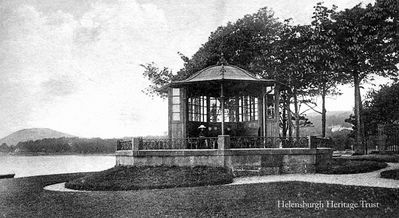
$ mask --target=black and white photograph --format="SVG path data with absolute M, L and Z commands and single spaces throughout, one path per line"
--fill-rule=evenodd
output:
M 399 209 L 399 0 L 117 0 L 0 0 L 0 217 L 257 217 L 397 217 Z

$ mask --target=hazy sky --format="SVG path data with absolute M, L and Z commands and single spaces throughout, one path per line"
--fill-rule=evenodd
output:
M 167 105 L 165 100 L 149 98 L 140 91 L 149 84 L 142 76 L 143 69 L 138 65 L 154 61 L 160 66 L 167 66 L 176 71 L 183 66 L 177 51 L 189 56 L 193 55 L 201 45 L 206 42 L 209 34 L 219 26 L 235 20 L 266 6 L 273 9 L 279 19 L 293 18 L 295 23 L 305 24 L 310 22 L 314 5 L 320 0 L 255 0 L 251 1 L 235 0 L 168 0 L 164 1 L 145 0 L 0 0 L 0 138 L 22 128 L 45 127 L 84 137 L 115 137 L 139 135 L 162 134 L 167 131 Z M 353 106 L 353 90 L 347 87 L 343 96 L 328 100 L 327 104 L 328 110 L 351 110 Z M 341 9 L 354 6 L 361 0 L 324 0 L 327 7 L 336 4 Z M 368 3 L 373 1 L 367 0 L 362 3 Z

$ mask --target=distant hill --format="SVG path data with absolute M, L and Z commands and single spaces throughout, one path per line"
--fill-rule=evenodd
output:
M 326 132 L 328 137 L 332 132 L 333 132 L 352 128 L 351 124 L 345 122 L 345 119 L 349 118 L 349 115 L 353 113 L 352 111 L 327 111 L 327 115 L 326 120 L 327 131 Z M 304 135 L 321 135 L 322 126 L 321 119 L 321 114 L 315 113 L 310 113 L 305 116 L 313 123 L 312 127 L 301 128 L 301 134 Z
M 30 129 L 25 129 L 17 131 L 1 139 L 0 140 L 0 145 L 4 143 L 5 143 L 9 146 L 13 145 L 17 145 L 20 141 L 21 142 L 32 140 L 37 140 L 47 138 L 53 138 L 70 137 L 74 137 L 74 136 L 47 128 L 32 128 Z

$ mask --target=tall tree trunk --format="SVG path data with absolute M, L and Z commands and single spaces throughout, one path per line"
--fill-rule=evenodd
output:
M 326 90 L 325 83 L 322 88 L 322 115 L 321 113 L 322 117 L 322 137 L 326 137 L 326 109 L 325 102 L 326 94 Z
M 360 87 L 359 85 L 359 90 L 358 92 L 360 105 L 359 103 L 359 110 L 360 126 L 361 142 L 364 154 L 367 154 L 367 146 L 365 134 L 364 120 L 363 113 L 362 97 L 361 96 Z
M 283 97 L 283 104 L 282 121 L 282 137 L 285 138 L 287 137 L 287 99 L 286 101 L 287 97 L 287 92 Z
M 299 132 L 300 134 L 299 126 L 300 122 L 299 121 L 299 115 L 298 102 L 297 93 L 297 89 L 298 88 L 294 87 L 294 95 L 293 93 L 294 101 L 295 118 L 295 135 L 297 142 L 299 139 Z
M 288 131 L 288 135 L 291 140 L 292 137 L 292 115 L 290 107 L 291 96 L 291 92 L 289 90 L 288 94 L 287 103 L 287 115 Z
M 354 113 L 355 111 L 356 127 L 356 136 L 355 140 L 356 146 L 355 150 L 357 150 L 361 149 L 361 128 L 360 109 L 360 103 L 361 105 L 360 98 L 360 86 L 359 75 L 357 71 L 356 70 L 353 74 L 355 90 L 355 108 Z

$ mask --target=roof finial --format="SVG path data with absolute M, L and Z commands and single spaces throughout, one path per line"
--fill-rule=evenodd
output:
M 224 54 L 225 53 L 221 52 L 220 58 L 218 62 L 218 65 L 223 65 L 221 66 L 227 65 L 228 65 L 228 64 L 225 58 L 224 59 Z
M 219 61 L 218 64 L 221 65 L 221 70 L 220 70 L 222 77 L 223 80 L 224 78 L 224 74 L 226 71 L 224 67 L 226 64 L 227 66 L 227 62 L 225 58 L 224 57 L 223 52 L 221 52 L 221 56 Z

